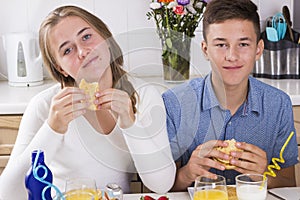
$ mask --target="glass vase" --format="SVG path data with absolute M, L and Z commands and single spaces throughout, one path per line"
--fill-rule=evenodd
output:
M 189 79 L 190 67 L 190 56 L 191 42 L 191 38 L 184 33 L 165 29 L 166 30 L 160 30 L 159 33 L 161 39 L 162 47 L 162 58 L 163 68 L 164 80 L 167 82 L 183 82 Z

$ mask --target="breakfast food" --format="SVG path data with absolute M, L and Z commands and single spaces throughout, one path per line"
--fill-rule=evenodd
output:
M 141 200 L 156 200 L 156 199 L 148 195 L 143 195 L 145 196 L 141 196 L 140 199 Z M 157 200 L 169 200 L 169 197 L 162 195 L 164 196 L 160 196 Z
M 226 147 L 217 147 L 216 149 L 229 155 L 231 151 L 244 151 L 240 149 L 239 149 L 235 146 L 236 142 L 235 139 L 230 139 L 232 140 L 226 140 L 224 141 L 228 143 L 228 146 Z M 213 159 L 221 163 L 226 166 L 224 167 L 227 169 L 233 169 L 236 167 L 232 165 L 231 165 L 229 161 L 229 160 L 224 160 L 219 158 L 215 158 Z M 232 157 L 230 155 L 230 160 Z
M 236 188 L 232 186 L 227 186 L 228 200 L 238 200 L 236 193 Z
M 97 82 L 89 83 L 84 80 L 86 79 L 83 79 L 80 81 L 79 88 L 84 90 L 86 94 L 90 96 L 89 103 L 90 101 L 90 104 L 89 109 L 92 110 L 97 110 L 97 108 L 95 104 L 94 103 L 96 96 L 95 98 L 95 93 L 99 90 L 99 86 Z

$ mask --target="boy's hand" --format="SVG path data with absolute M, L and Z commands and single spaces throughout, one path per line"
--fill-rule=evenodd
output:
M 263 174 L 265 171 L 267 167 L 267 156 L 265 151 L 254 145 L 242 142 L 243 143 L 239 142 L 235 145 L 237 145 L 237 147 L 244 150 L 244 152 L 240 152 L 236 151 L 235 152 L 231 152 L 231 156 L 235 157 L 234 158 L 230 160 L 230 163 L 236 166 L 235 170 L 241 173 L 254 173 Z
M 213 178 L 214 179 L 218 177 L 214 174 L 208 171 L 211 168 L 215 168 L 221 170 L 225 170 L 225 166 L 216 161 L 211 158 L 215 157 L 226 160 L 229 160 L 229 155 L 215 149 L 217 148 L 214 147 L 220 147 L 218 146 L 224 147 L 228 145 L 226 142 L 218 140 L 212 140 L 198 146 L 193 152 L 188 163 L 180 170 L 184 170 L 185 177 L 187 181 L 193 182 L 196 178 L 198 176 L 203 175 L 209 178 Z

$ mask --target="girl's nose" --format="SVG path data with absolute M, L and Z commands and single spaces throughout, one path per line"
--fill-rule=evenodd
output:
M 88 48 L 83 47 L 79 46 L 78 49 L 78 57 L 81 59 L 85 58 L 88 54 L 89 52 Z

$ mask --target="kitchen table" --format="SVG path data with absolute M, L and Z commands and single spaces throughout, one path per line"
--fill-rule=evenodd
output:
M 171 192 L 166 194 L 169 198 L 171 200 L 191 200 L 191 199 L 188 192 Z M 161 195 L 160 195 L 152 193 L 138 193 L 136 194 L 125 194 L 123 200 L 140 200 L 140 197 L 145 195 L 149 195 L 157 199 L 159 196 L 163 196 Z M 281 198 L 276 198 L 275 196 L 268 194 L 266 200 L 278 200 Z
M 138 193 L 134 194 L 125 194 L 123 198 L 123 200 L 140 200 L 140 197 L 143 196 L 148 195 L 156 199 L 160 196 L 163 196 L 153 193 Z M 190 200 L 190 196 L 189 196 L 188 192 L 171 192 L 166 194 L 170 199 L 171 200 Z

